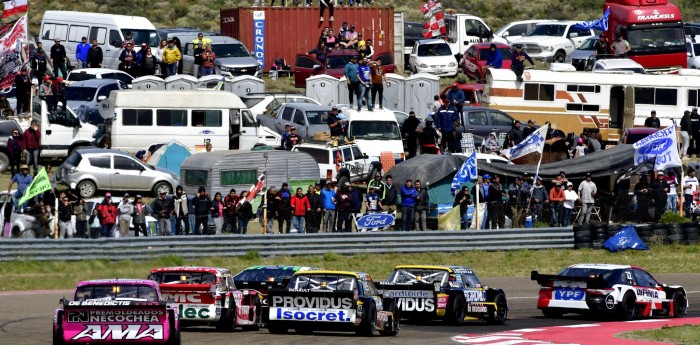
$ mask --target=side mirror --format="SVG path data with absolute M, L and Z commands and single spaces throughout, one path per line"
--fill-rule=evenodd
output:
M 321 65 L 316 64 L 315 66 L 314 64 L 312 68 L 315 70 L 319 70 L 321 69 Z
M 578 37 L 578 33 L 577 33 L 573 32 L 575 33 L 570 33 L 569 37 L 571 38 L 575 38 Z
M 363 154 L 362 158 L 365 159 L 369 159 L 369 156 L 367 154 Z
M 505 31 L 502 35 L 503 38 L 505 38 L 509 36 L 509 32 L 507 31 Z
M 691 52 L 687 52 L 687 57 L 689 58 L 693 57 L 692 56 Z
M 98 96 L 97 101 L 102 101 L 107 99 L 107 97 L 103 95 L 102 96 Z

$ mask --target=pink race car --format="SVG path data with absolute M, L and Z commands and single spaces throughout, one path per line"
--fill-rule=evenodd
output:
M 53 344 L 93 343 L 123 343 L 144 342 L 180 345 L 180 327 L 177 309 L 161 300 L 161 293 L 157 283 L 149 280 L 117 279 L 108 280 L 91 280 L 78 283 L 72 299 L 61 299 L 62 307 L 55 309 L 53 327 Z

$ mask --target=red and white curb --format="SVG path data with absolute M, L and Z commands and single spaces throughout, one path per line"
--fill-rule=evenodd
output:
M 604 344 L 627 345 L 637 345 L 668 344 L 660 342 L 635 340 L 616 338 L 615 334 L 647 329 L 656 329 L 666 326 L 695 325 L 700 324 L 700 318 L 679 318 L 675 319 L 653 319 L 625 322 L 613 322 L 530 328 L 493 333 L 481 334 L 465 334 L 452 337 L 453 341 L 464 344 L 491 345 L 534 345 L 547 344 L 570 345 L 597 345 Z

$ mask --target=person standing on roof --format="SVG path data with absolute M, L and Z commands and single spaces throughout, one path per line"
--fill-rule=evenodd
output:
M 616 58 L 623 58 L 627 56 L 627 54 L 631 49 L 630 45 L 628 41 L 624 39 L 622 35 L 618 35 L 615 42 L 611 45 L 611 47 Z
M 67 60 L 67 56 L 65 48 L 61 43 L 61 39 L 57 36 L 54 40 L 55 44 L 51 47 L 50 51 L 50 55 L 53 65 L 54 72 L 54 76 L 59 76 L 60 71 L 60 76 L 65 77 L 67 76 L 66 64 Z
M 439 138 L 439 136 L 436 130 L 433 126 L 433 119 L 429 117 L 425 122 L 425 127 L 418 134 L 416 139 L 420 145 L 421 149 L 421 154 L 438 154 L 439 150 L 436 143 Z
M 459 84 L 456 82 L 454 82 L 450 90 L 446 94 L 448 98 L 457 111 L 457 117 L 461 116 L 462 110 L 465 103 L 465 99 L 464 92 L 459 88 Z
M 507 139 L 508 147 L 512 147 L 522 142 L 524 138 L 523 135 L 523 131 L 520 129 L 521 123 L 519 120 L 515 120 L 510 131 L 507 134 Z
M 88 54 L 91 47 L 88 43 L 86 37 L 82 37 L 81 43 L 76 46 L 76 57 L 78 68 L 88 68 Z
M 320 0 L 320 17 L 319 21 L 323 23 L 324 19 L 323 16 L 326 8 L 328 8 L 329 12 L 329 22 L 333 23 L 334 19 L 334 5 L 335 1 L 333 0 Z
M 534 67 L 535 63 L 527 53 L 522 50 L 522 44 L 515 44 L 512 56 L 511 69 L 515 74 L 517 82 L 522 82 L 523 80 L 522 76 L 524 72 L 525 67 L 523 61 L 528 60 Z
M 301 137 L 297 135 L 296 128 L 292 126 L 291 128 L 290 126 L 290 133 L 286 140 L 285 149 L 291 151 L 294 146 L 300 144 L 302 141 Z
M 381 66 L 381 61 L 377 60 L 369 63 L 371 75 L 371 103 L 373 107 L 376 103 L 376 97 L 379 93 L 379 109 L 383 109 L 383 92 L 384 84 L 387 83 L 386 77 L 384 72 Z
M 364 100 L 364 103 L 369 111 L 373 111 L 373 105 L 371 102 L 370 94 L 371 90 L 371 71 L 368 62 L 368 58 L 363 58 L 358 68 L 358 74 L 360 81 L 360 89 L 359 93 L 361 97 L 358 101 L 358 111 L 361 111 L 362 100 Z
M 177 72 L 178 61 L 180 61 L 182 57 L 180 52 L 178 48 L 174 44 L 174 40 L 170 39 L 168 42 L 166 47 L 162 53 L 162 59 L 165 66 L 165 71 L 163 74 L 163 78 L 167 78 L 169 76 L 175 75 Z
M 349 63 L 345 65 L 344 72 L 344 77 L 345 75 L 347 86 L 348 84 L 349 105 L 352 106 L 353 102 L 353 95 L 356 95 L 358 100 L 358 109 L 361 105 L 361 96 L 359 87 L 360 83 L 359 74 L 359 66 L 357 63 L 357 56 L 352 56 Z
M 91 47 L 88 52 L 87 62 L 90 68 L 101 68 L 103 60 L 103 52 L 96 39 L 93 39 Z
M 644 125 L 646 127 L 659 129 L 660 127 L 660 120 L 657 118 L 655 109 L 651 111 L 651 116 L 646 119 Z
M 327 119 L 327 123 L 329 127 L 331 137 L 344 137 L 344 130 L 343 123 L 347 123 L 347 120 L 342 120 L 337 117 L 340 112 L 339 108 L 333 107 L 331 113 Z
M 594 56 L 601 58 L 603 58 L 609 55 L 609 51 L 610 47 L 604 35 L 605 34 L 599 34 L 599 39 L 595 42 L 594 47 Z
M 681 133 L 682 144 L 681 153 L 681 159 L 685 159 L 687 155 L 690 142 L 691 142 L 691 126 L 690 111 L 686 110 L 680 121 Z
M 440 131 L 442 135 L 441 149 L 444 151 L 446 145 L 449 149 L 450 153 L 456 153 L 457 149 L 454 140 L 454 124 L 459 121 L 459 115 L 456 108 L 451 105 L 451 100 L 445 95 L 442 96 L 443 104 L 435 115 L 435 121 L 436 129 Z

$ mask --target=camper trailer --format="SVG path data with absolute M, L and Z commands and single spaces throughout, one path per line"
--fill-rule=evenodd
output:
M 643 125 L 652 110 L 656 111 L 662 127 L 671 126 L 674 119 L 679 120 L 684 111 L 700 105 L 700 73 L 694 70 L 683 69 L 677 74 L 640 74 L 623 71 L 593 73 L 572 71 L 529 70 L 524 73 L 522 82 L 517 82 L 513 71 L 501 69 L 490 69 L 486 79 L 486 84 L 483 94 L 483 101 L 486 106 L 505 111 L 521 121 L 532 119 L 540 123 L 550 121 L 563 131 L 579 133 L 585 128 L 598 128 L 604 140 L 613 143 L 619 141 L 621 132 L 625 128 Z
M 198 153 L 188 157 L 181 165 L 181 184 L 185 192 L 194 196 L 200 186 L 204 186 L 209 194 L 213 196 L 217 191 L 227 195 L 232 187 L 239 192 L 247 190 L 257 182 L 259 176 L 267 170 L 265 183 L 267 187 L 275 186 L 279 189 L 282 183 L 286 182 L 295 187 L 303 187 L 305 191 L 307 186 L 318 180 L 319 176 L 318 164 L 310 154 L 303 152 L 295 152 L 276 150 L 266 151 L 219 151 Z
M 233 149 L 250 150 L 255 144 L 280 145 L 280 135 L 264 128 L 258 126 L 250 111 L 237 95 L 227 91 L 203 90 L 124 90 L 111 92 L 109 98 L 100 103 L 100 112 L 103 117 L 112 119 L 110 133 L 111 147 L 125 150 L 133 154 L 155 143 L 168 142 L 172 139 L 177 139 L 192 152 L 204 152 L 207 143 L 212 144 L 212 150 L 224 150 Z

